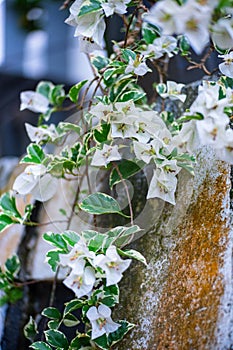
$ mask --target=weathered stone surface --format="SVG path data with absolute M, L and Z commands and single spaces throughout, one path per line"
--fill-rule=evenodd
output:
M 166 205 L 158 223 L 153 230 L 134 243 L 133 247 L 144 254 L 148 262 L 147 268 L 135 263 L 123 281 L 121 288 L 122 292 L 121 305 L 116 313 L 118 317 L 125 317 L 137 325 L 118 348 L 122 350 L 189 349 L 230 349 L 232 344 L 231 327 L 232 278 L 231 273 L 231 257 L 232 249 L 229 216 L 229 201 L 230 179 L 229 166 L 216 160 L 212 151 L 204 148 L 198 158 L 195 180 L 190 179 L 184 172 L 179 180 L 176 206 Z

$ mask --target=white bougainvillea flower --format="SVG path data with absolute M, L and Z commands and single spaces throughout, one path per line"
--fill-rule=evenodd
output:
M 116 161 L 121 159 L 121 156 L 119 152 L 118 151 L 118 147 L 117 145 L 111 146 L 104 144 L 103 149 L 101 150 L 98 149 L 96 150 L 92 160 L 91 165 L 96 166 L 105 166 L 111 162 L 112 161 Z
M 72 290 L 78 298 L 80 298 L 84 296 L 89 296 L 89 295 L 92 290 L 96 280 L 95 275 L 95 270 L 91 267 L 89 266 L 85 267 L 85 262 L 84 260 L 80 260 L 79 264 L 78 264 L 74 267 L 69 275 L 63 282 L 66 286 Z
M 23 91 L 25 92 L 21 92 L 20 97 L 21 101 L 20 110 L 21 111 L 25 109 L 28 109 L 34 112 L 39 113 L 45 113 L 48 111 L 49 107 L 49 100 L 43 95 L 37 92 L 33 91 Z
M 217 56 L 224 59 L 224 62 L 220 64 L 219 63 L 219 68 L 220 72 L 228 77 L 233 78 L 233 51 L 228 54 L 224 55 Z
M 217 119 L 221 118 L 224 123 L 228 125 L 229 119 L 224 113 L 224 109 L 226 105 L 232 105 L 232 92 L 230 88 L 224 89 L 221 85 L 222 93 L 223 91 L 226 97 L 219 99 L 219 93 L 220 85 L 216 83 L 207 81 L 203 81 L 201 86 L 199 86 L 198 91 L 198 95 L 196 99 L 193 103 L 190 108 L 190 113 L 196 113 L 196 112 L 200 113 L 205 117 L 211 116 Z
M 177 179 L 175 175 L 171 173 L 167 173 L 159 169 L 155 169 L 157 170 L 154 170 L 153 176 L 150 183 L 147 196 L 147 199 L 152 198 L 161 198 L 161 199 L 174 205 L 176 204 L 175 199 L 175 193 L 177 185 Z
M 92 38 L 85 37 L 83 36 L 79 36 L 79 48 L 80 52 L 83 52 L 88 54 L 93 52 L 94 51 L 98 50 L 102 50 L 102 46 L 101 46 L 95 42 Z
M 220 18 L 216 23 L 215 22 L 211 28 L 211 37 L 215 45 L 219 48 L 223 50 L 228 50 L 232 48 L 233 48 L 233 19 L 232 17 L 230 18 Z
M 136 119 L 136 117 L 129 117 L 121 116 L 119 117 L 114 119 L 111 124 L 111 128 L 112 132 L 111 134 L 113 138 L 129 138 L 135 136 L 136 136 L 136 131 L 134 125 L 134 123 Z
M 87 311 L 86 315 L 89 320 L 90 320 L 92 328 L 91 339 L 95 339 L 105 334 L 109 335 L 108 334 L 116 331 L 120 326 L 121 325 L 117 323 L 112 320 L 111 315 L 111 309 L 107 306 L 103 304 L 100 304 L 97 309 L 94 305 Z
M 175 48 L 176 50 L 177 44 L 177 39 L 172 36 L 166 35 L 162 35 L 162 36 L 155 39 L 152 44 L 149 44 L 146 50 L 147 51 L 143 51 L 143 54 L 152 56 L 157 59 L 158 58 L 162 57 L 165 53 L 166 54 L 171 58 L 173 55 Z
M 145 59 L 141 56 L 137 55 L 135 59 L 135 60 L 131 57 L 129 57 L 129 61 L 127 66 L 125 70 L 125 72 L 126 74 L 131 73 L 133 73 L 137 75 L 142 76 L 146 74 L 146 73 L 151 71 L 151 70 L 146 64 Z
M 56 139 L 59 135 L 56 130 L 56 128 L 54 124 L 50 124 L 49 126 L 46 125 L 42 127 L 36 127 L 30 124 L 26 123 L 25 124 L 26 132 L 27 132 L 29 139 L 33 142 L 38 143 L 43 140 L 48 140 L 48 139 L 52 140 L 52 141 Z
M 164 172 L 166 174 L 170 174 L 177 175 L 180 171 L 181 169 L 182 168 L 177 165 L 177 161 L 173 159 L 172 160 L 164 159 L 162 163 L 158 163 L 157 166 L 157 168 Z
M 197 124 L 196 120 L 191 120 L 191 121 L 184 123 L 181 130 L 177 136 L 176 134 L 173 138 L 172 143 L 174 147 L 177 147 L 180 152 L 186 152 L 191 153 L 200 146 L 200 140 L 198 136 L 196 125 Z
M 17 177 L 13 185 L 13 190 L 22 195 L 31 194 L 34 199 L 39 201 L 44 202 L 52 198 L 56 192 L 57 188 L 57 184 L 58 180 L 50 175 L 46 173 L 46 169 L 44 165 L 40 164 L 41 165 L 31 165 L 26 168 L 24 172 Z
M 176 24 L 177 19 L 175 15 L 176 14 L 180 13 L 182 11 L 182 7 L 178 5 L 175 1 L 171 0 L 164 0 L 158 2 L 154 5 L 151 7 L 150 11 L 143 16 L 143 19 L 148 22 L 154 25 L 161 27 L 163 34 L 168 35 L 172 35 L 172 34 L 177 32 L 177 22 Z
M 231 164 L 233 164 L 233 130 L 231 129 L 227 129 L 224 136 L 224 145 L 222 148 L 218 149 L 217 150 L 216 154 L 219 159 L 227 162 Z
M 183 102 L 185 101 L 186 97 L 186 95 L 181 93 L 182 88 L 186 85 L 183 84 L 174 82 L 175 81 L 167 81 L 166 86 L 165 92 L 160 92 L 160 86 L 166 84 L 158 84 L 156 89 L 162 98 L 169 98 L 172 100 L 179 100 Z
M 91 107 L 90 112 L 93 116 L 97 118 L 99 122 L 100 121 L 102 120 L 108 122 L 109 122 L 111 117 L 114 112 L 114 109 L 112 104 L 107 105 L 102 103 L 103 102 L 99 102 L 99 103 Z
M 90 251 L 89 250 L 87 246 L 85 241 L 81 238 L 79 240 L 74 246 L 68 254 L 60 254 L 60 264 L 65 267 L 69 267 L 73 269 L 82 269 L 83 264 L 84 262 L 84 258 L 88 258 L 90 262 L 95 257 L 95 253 Z
M 190 44 L 197 54 L 200 54 L 202 52 L 209 40 L 209 32 L 208 28 L 211 20 L 212 8 L 205 3 L 203 4 L 198 2 L 194 0 L 190 0 L 186 2 L 180 7 L 175 1 L 171 0 L 162 0 L 153 5 L 148 14 L 144 14 L 144 20 L 152 24 L 159 26 L 162 30 L 162 34 L 169 35 L 176 34 L 180 34 L 184 35 L 189 39 Z
M 221 148 L 224 146 L 225 142 L 226 128 L 225 123 L 221 123 L 221 119 L 216 120 L 216 119 L 209 117 L 202 120 L 198 121 L 196 125 L 199 138 L 202 145 L 211 145 L 215 147 L 213 148 Z
M 101 5 L 105 13 L 106 17 L 113 15 L 113 13 L 122 14 L 126 13 L 127 11 L 127 4 L 132 0 L 108 0 L 107 2 L 103 2 Z
M 68 24 L 76 27 L 75 32 L 75 36 L 87 37 L 101 47 L 102 47 L 103 38 L 106 26 L 103 15 L 103 10 L 101 9 L 96 11 L 90 12 L 85 15 L 79 16 L 80 10 L 83 2 L 79 0 L 76 0 L 72 5 L 69 10 L 70 10 L 70 16 L 64 22 Z
M 108 286 L 116 284 L 122 279 L 123 275 L 122 273 L 128 268 L 131 262 L 131 259 L 127 259 L 125 260 L 121 259 L 118 253 L 117 252 L 116 247 L 112 245 L 107 250 L 105 255 L 101 254 L 96 256 L 93 262 L 94 266 L 98 266 L 99 267 L 105 272 L 106 278 L 106 286 Z

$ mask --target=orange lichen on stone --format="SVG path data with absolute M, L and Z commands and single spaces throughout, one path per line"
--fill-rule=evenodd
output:
M 166 282 L 159 302 L 153 326 L 154 332 L 147 348 L 151 350 L 174 349 L 186 350 L 193 349 L 214 349 L 216 324 L 218 319 L 221 300 L 224 290 L 224 283 L 221 270 L 223 266 L 224 256 L 228 242 L 230 229 L 227 219 L 223 217 L 223 204 L 229 190 L 227 183 L 228 172 L 225 167 L 220 164 L 219 175 L 215 180 L 208 175 L 198 192 L 198 198 L 191 205 L 183 222 L 178 229 L 177 244 L 171 255 Z

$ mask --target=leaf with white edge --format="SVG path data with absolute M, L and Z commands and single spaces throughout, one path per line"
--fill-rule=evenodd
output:
M 62 237 L 69 245 L 73 247 L 80 239 L 80 235 L 77 233 L 73 231 L 67 230 L 62 233 Z
M 44 332 L 46 340 L 50 345 L 56 348 L 67 350 L 69 345 L 68 346 L 68 341 L 65 335 L 60 331 L 56 330 L 51 330 L 51 329 Z
M 108 337 L 108 342 L 110 346 L 112 346 L 118 342 L 123 339 L 123 338 L 135 325 L 128 322 L 124 320 L 120 320 L 120 321 L 116 322 L 121 325 L 115 332 L 109 334 Z
M 81 89 L 88 81 L 89 80 L 84 80 L 80 82 L 70 88 L 69 92 L 69 96 L 70 100 L 74 103 L 77 103 L 78 101 L 79 94 Z
M 136 58 L 136 53 L 133 51 L 129 49 L 122 49 L 122 55 L 123 59 L 127 61 L 128 63 L 130 59 L 131 57 L 134 61 Z
M 0 214 L 0 232 L 2 231 L 9 226 L 16 223 L 20 223 L 16 220 L 13 220 L 12 218 L 5 214 Z
M 46 253 L 46 260 L 47 262 L 50 266 L 53 272 L 54 271 L 55 273 L 58 264 L 60 260 L 59 259 L 59 251 L 55 250 L 51 250 Z
M 59 131 L 64 132 L 68 132 L 73 131 L 77 133 L 79 136 L 81 132 L 81 127 L 75 124 L 67 122 L 60 122 L 58 125 L 58 127 Z
M 135 225 L 128 227 L 119 226 L 112 229 L 105 233 L 108 237 L 104 243 L 103 249 L 107 249 L 110 245 L 114 244 L 116 247 L 120 248 L 130 243 L 134 238 L 136 233 L 142 231 L 139 226 Z
M 7 271 L 12 277 L 16 277 L 16 276 L 20 269 L 20 263 L 19 259 L 17 255 L 13 255 L 6 260 L 5 264 L 5 268 Z
M 82 201 L 83 202 L 79 205 L 82 210 L 91 214 L 100 215 L 102 214 L 117 213 L 121 215 L 125 216 L 122 212 L 121 214 L 121 209 L 119 204 L 114 198 L 110 196 L 100 192 L 96 192 L 96 193 L 90 195 Z
M 167 89 L 167 88 L 166 84 L 162 83 L 160 83 L 156 85 L 156 90 L 159 95 L 166 93 Z
M 64 85 L 55 85 L 51 90 L 49 96 L 49 98 L 52 104 L 60 106 L 64 100 L 65 98 L 65 92 L 63 88 Z
M 70 301 L 66 303 L 65 302 L 64 316 L 66 316 L 66 315 L 71 313 L 73 311 L 81 308 L 85 303 L 86 302 L 78 299 L 74 299 Z
M 79 350 L 83 349 L 87 350 L 91 349 L 90 350 L 93 348 L 90 345 L 90 338 L 87 334 L 83 333 L 84 334 L 79 334 L 71 341 L 70 345 L 69 350 Z
M 59 328 L 60 324 L 60 321 L 54 320 L 52 320 L 48 322 L 48 328 L 51 329 L 55 329 L 55 330 Z
M 79 12 L 78 17 L 80 17 L 84 15 L 87 15 L 93 12 L 99 11 L 101 9 L 101 5 L 99 1 L 95 0 L 87 0 L 83 1 L 81 8 Z
M 132 249 L 128 250 L 123 250 L 125 251 L 118 249 L 117 248 L 118 253 L 122 256 L 132 258 L 141 262 L 146 266 L 147 266 L 147 263 L 145 258 L 141 253 L 137 251 Z
M 143 38 L 147 44 L 152 44 L 155 39 L 159 36 L 159 32 L 160 32 L 158 28 L 153 25 L 150 24 L 146 22 L 143 22 L 142 33 Z
M 135 102 L 138 101 L 146 96 L 146 93 L 141 92 L 137 90 L 133 90 L 125 92 L 123 94 L 122 93 L 118 99 L 119 102 L 126 102 L 132 100 Z
M 42 341 L 38 341 L 34 343 L 29 346 L 29 348 L 36 350 L 52 350 L 52 349 L 49 345 Z
M 83 231 L 82 232 L 82 237 L 84 238 L 86 242 L 88 242 L 98 234 L 98 232 L 93 230 L 85 230 Z
M 9 192 L 7 192 L 2 195 L 0 199 L 0 205 L 4 211 L 5 212 L 11 213 L 14 217 L 21 218 L 21 215 L 17 209 L 16 205 L 16 201 L 15 197 L 11 196 Z
M 45 155 L 42 148 L 39 145 L 35 144 L 30 144 L 27 148 L 27 155 L 19 162 L 22 163 L 30 163 L 41 164 L 44 159 L 45 159 Z
M 37 334 L 38 334 L 37 327 L 37 326 L 33 318 L 30 316 L 28 323 L 24 326 L 24 336 L 31 341 L 33 341 Z
M 109 350 L 109 346 L 108 341 L 106 334 L 103 334 L 103 335 L 99 337 L 94 339 L 93 341 L 100 349 L 105 350 Z
M 51 91 L 54 87 L 54 86 L 51 82 L 47 81 L 40 81 L 37 86 L 36 88 L 36 92 L 37 92 L 45 96 L 45 97 L 49 99 L 49 96 Z
M 123 179 L 127 179 L 132 176 L 139 172 L 141 169 L 139 165 L 132 161 L 128 160 L 122 160 L 118 165 L 118 167 L 119 171 L 122 176 Z M 109 179 L 109 183 L 111 189 L 115 184 L 116 184 L 122 181 L 120 175 L 119 177 L 118 171 L 114 168 L 111 173 Z
M 57 308 L 53 307 L 48 307 L 44 309 L 41 314 L 46 317 L 51 319 L 58 320 L 61 318 L 61 314 Z
M 95 56 L 91 57 L 91 62 L 94 67 L 99 71 L 104 68 L 107 67 L 110 61 L 107 57 L 101 56 Z
M 67 253 L 69 252 L 66 241 L 63 238 L 61 234 L 57 234 L 50 232 L 48 232 L 44 234 L 43 237 L 44 240 L 50 243 L 54 246 L 60 250 L 65 253 Z
M 106 239 L 106 234 L 97 233 L 93 238 L 92 237 L 88 243 L 88 247 L 90 251 L 92 251 L 96 252 L 102 248 L 103 243 Z
M 80 322 L 74 315 L 69 313 L 70 314 L 67 314 L 63 320 L 64 325 L 67 327 L 72 327 L 77 326 Z
M 93 134 L 96 141 L 100 143 L 107 141 L 111 126 L 109 125 L 111 124 L 103 123 L 105 124 L 101 124 L 101 125 L 98 129 L 94 129 Z

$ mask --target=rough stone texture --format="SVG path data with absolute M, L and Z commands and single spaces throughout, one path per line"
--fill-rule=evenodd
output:
M 229 216 L 229 205 L 230 175 L 229 166 L 216 160 L 212 151 L 205 149 L 199 155 L 196 170 L 196 176 L 194 182 L 184 172 L 179 180 L 176 206 L 166 205 L 158 223 L 153 230 L 134 243 L 133 247 L 144 254 L 148 262 L 147 269 L 136 262 L 123 280 L 122 287 L 121 305 L 116 313 L 116 317 L 124 317 L 137 325 L 118 348 L 122 350 L 189 349 L 216 349 L 221 350 L 230 349 L 232 344 L 231 327 L 232 278 L 231 273 L 231 255 L 232 249 Z

